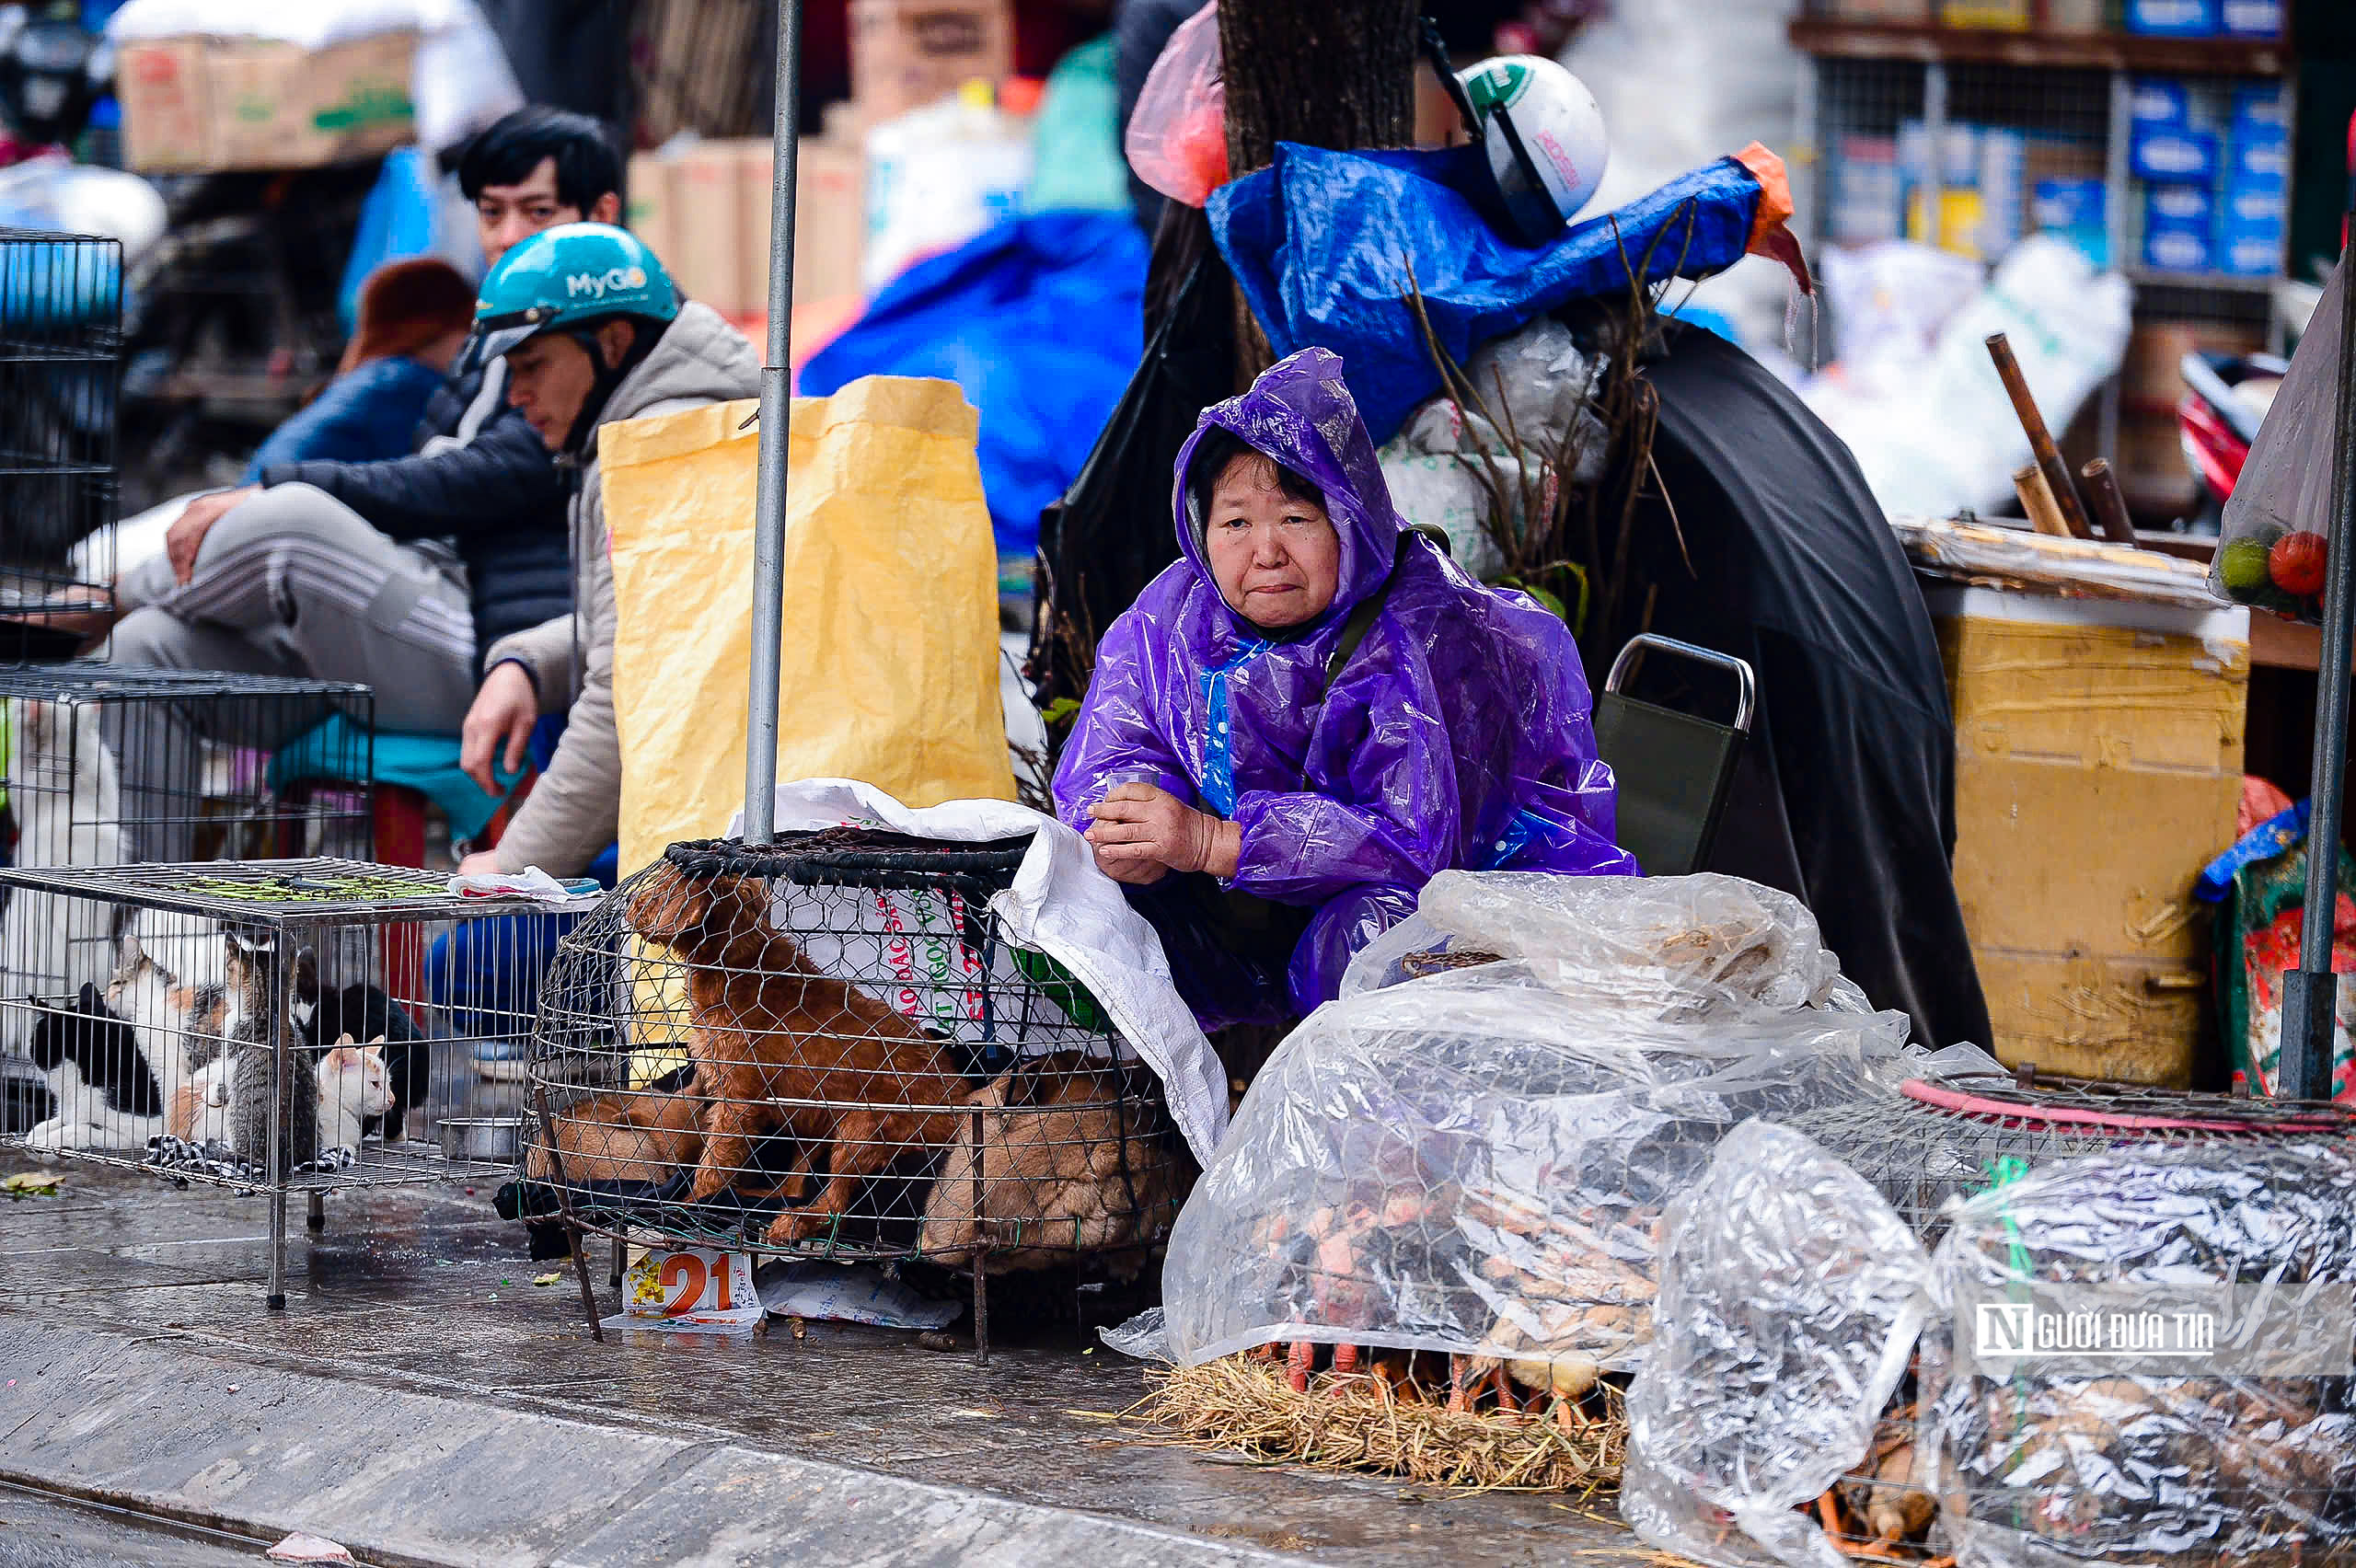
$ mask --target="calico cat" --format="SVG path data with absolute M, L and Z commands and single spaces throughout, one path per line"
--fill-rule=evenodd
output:
M 120 779 L 114 758 L 101 740 L 98 706 L 17 698 L 0 703 L 9 739 L 6 774 L 8 812 L 17 830 L 12 864 L 25 868 L 112 865 L 124 862 Z M 81 987 L 105 985 L 113 958 L 103 928 L 104 905 L 17 887 L 0 910 L 0 995 L 11 998 L 76 996 Z M 35 1009 L 0 1008 L 0 1049 L 23 1052 L 37 1020 Z
M 186 1034 L 181 1055 L 189 1078 L 167 1096 L 167 1132 L 193 1143 L 228 1143 L 229 1081 L 226 1045 L 231 1021 L 230 996 L 225 982 L 212 981 L 175 990 L 171 997 L 185 1021 Z M 214 947 L 224 946 L 216 930 Z M 224 966 L 216 951 L 214 967 Z
M 271 934 L 232 931 L 225 937 L 225 964 L 230 1015 L 225 1034 L 226 1113 L 230 1146 L 243 1159 L 259 1165 L 267 1160 L 272 1121 L 272 1067 L 283 1046 L 283 1092 L 278 1098 L 277 1124 L 280 1139 L 278 1170 L 263 1174 L 283 1178 L 297 1164 L 315 1160 L 319 1149 L 319 1084 L 313 1055 L 293 1034 L 288 1019 L 273 1003 L 282 967 Z
M 41 1009 L 31 1028 L 30 1055 L 46 1078 L 52 1101 L 51 1115 L 26 1133 L 25 1147 L 35 1152 L 64 1150 L 136 1152 L 162 1129 L 163 1092 L 154 1066 L 141 1051 L 137 1030 L 108 1010 L 95 986 L 85 983 L 70 1010 Z

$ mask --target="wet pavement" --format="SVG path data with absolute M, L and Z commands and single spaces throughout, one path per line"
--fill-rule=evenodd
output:
M 66 1163 L 62 1194 L 0 1205 L 0 1367 L 40 1373 L 53 1407 L 36 1412 L 0 1389 L 0 1475 L 262 1534 L 291 1520 L 334 1537 L 338 1498 L 365 1528 L 338 1539 L 394 1541 L 410 1561 L 630 1562 L 821 1560 L 840 1542 L 783 1550 L 794 1518 L 831 1530 L 860 1501 L 922 1534 L 957 1510 L 956 1488 L 987 1495 L 961 1549 L 924 1537 L 926 1560 L 1234 1562 L 1307 1561 L 1464 1565 L 1650 1562 L 1601 1504 L 1505 1494 L 1449 1498 L 1384 1480 L 1253 1465 L 1170 1447 L 1112 1417 L 1142 1394 L 1142 1367 L 1096 1345 L 1070 1321 L 1070 1299 L 992 1293 L 993 1357 L 919 1348 L 913 1334 L 825 1323 L 754 1338 L 636 1332 L 589 1340 L 573 1276 L 536 1287 L 522 1230 L 491 1213 L 489 1189 L 387 1188 L 328 1197 L 326 1231 L 306 1240 L 295 1205 L 285 1313 L 266 1314 L 267 1203 L 212 1189 L 177 1191 L 135 1174 Z M 515 1493 L 495 1550 L 458 1553 L 449 1519 L 402 1519 L 401 1467 L 428 1487 L 479 1474 L 490 1513 L 502 1488 Z M 104 1455 L 78 1450 L 56 1378 L 84 1378 L 127 1411 L 153 1412 L 177 1424 L 144 1447 L 115 1432 Z M 340 1435 L 310 1462 L 345 1467 L 309 1490 L 271 1471 L 294 1463 L 261 1401 L 276 1402 L 291 1430 L 329 1387 Z M 235 1426 L 252 1440 L 183 1477 L 171 1465 Z M 758 1542 L 726 1541 L 729 1511 L 763 1520 Z M 595 1271 L 601 1311 L 616 1309 L 602 1255 Z M 1072 1529 L 1057 1532 L 1037 1510 L 1070 1511 Z M 474 1460 L 445 1451 L 468 1440 L 487 1448 Z M 0 1175 L 32 1163 L 0 1153 Z

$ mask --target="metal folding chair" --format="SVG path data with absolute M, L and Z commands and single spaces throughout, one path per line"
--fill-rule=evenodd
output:
M 1719 825 L 1755 708 L 1755 678 L 1747 661 L 1649 632 L 1632 639 L 1614 660 L 1594 708 L 1594 726 L 1600 755 L 1616 777 L 1618 838 L 1648 875 L 1686 875 L 1705 864 Z M 1655 651 L 1719 667 L 1738 683 L 1734 721 L 1722 723 L 1630 697 L 1624 690 L 1646 651 Z

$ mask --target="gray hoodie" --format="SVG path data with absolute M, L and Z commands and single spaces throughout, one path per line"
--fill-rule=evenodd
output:
M 535 865 L 558 877 L 578 876 L 618 836 L 621 762 L 613 697 L 615 598 L 596 449 L 605 424 L 759 395 L 760 358 L 751 343 L 711 308 L 690 301 L 645 358 L 614 390 L 588 442 L 569 519 L 575 612 L 498 640 L 484 656 L 484 670 L 509 660 L 521 662 L 535 678 L 542 714 L 569 713 L 568 725 L 549 767 L 513 820 L 495 849 L 499 869 L 509 873 Z

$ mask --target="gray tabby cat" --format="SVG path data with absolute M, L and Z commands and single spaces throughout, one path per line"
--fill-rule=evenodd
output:
M 318 1154 L 318 1085 L 313 1055 L 291 1036 L 279 984 L 281 970 L 272 938 L 265 932 L 249 936 L 233 931 L 228 934 L 225 968 L 230 1016 L 225 1043 L 228 1055 L 229 1142 L 240 1158 L 260 1167 L 268 1160 L 273 1061 L 283 1046 L 284 1089 L 278 1100 L 281 1158 L 275 1176 L 288 1175 L 295 1164 L 311 1162 Z

